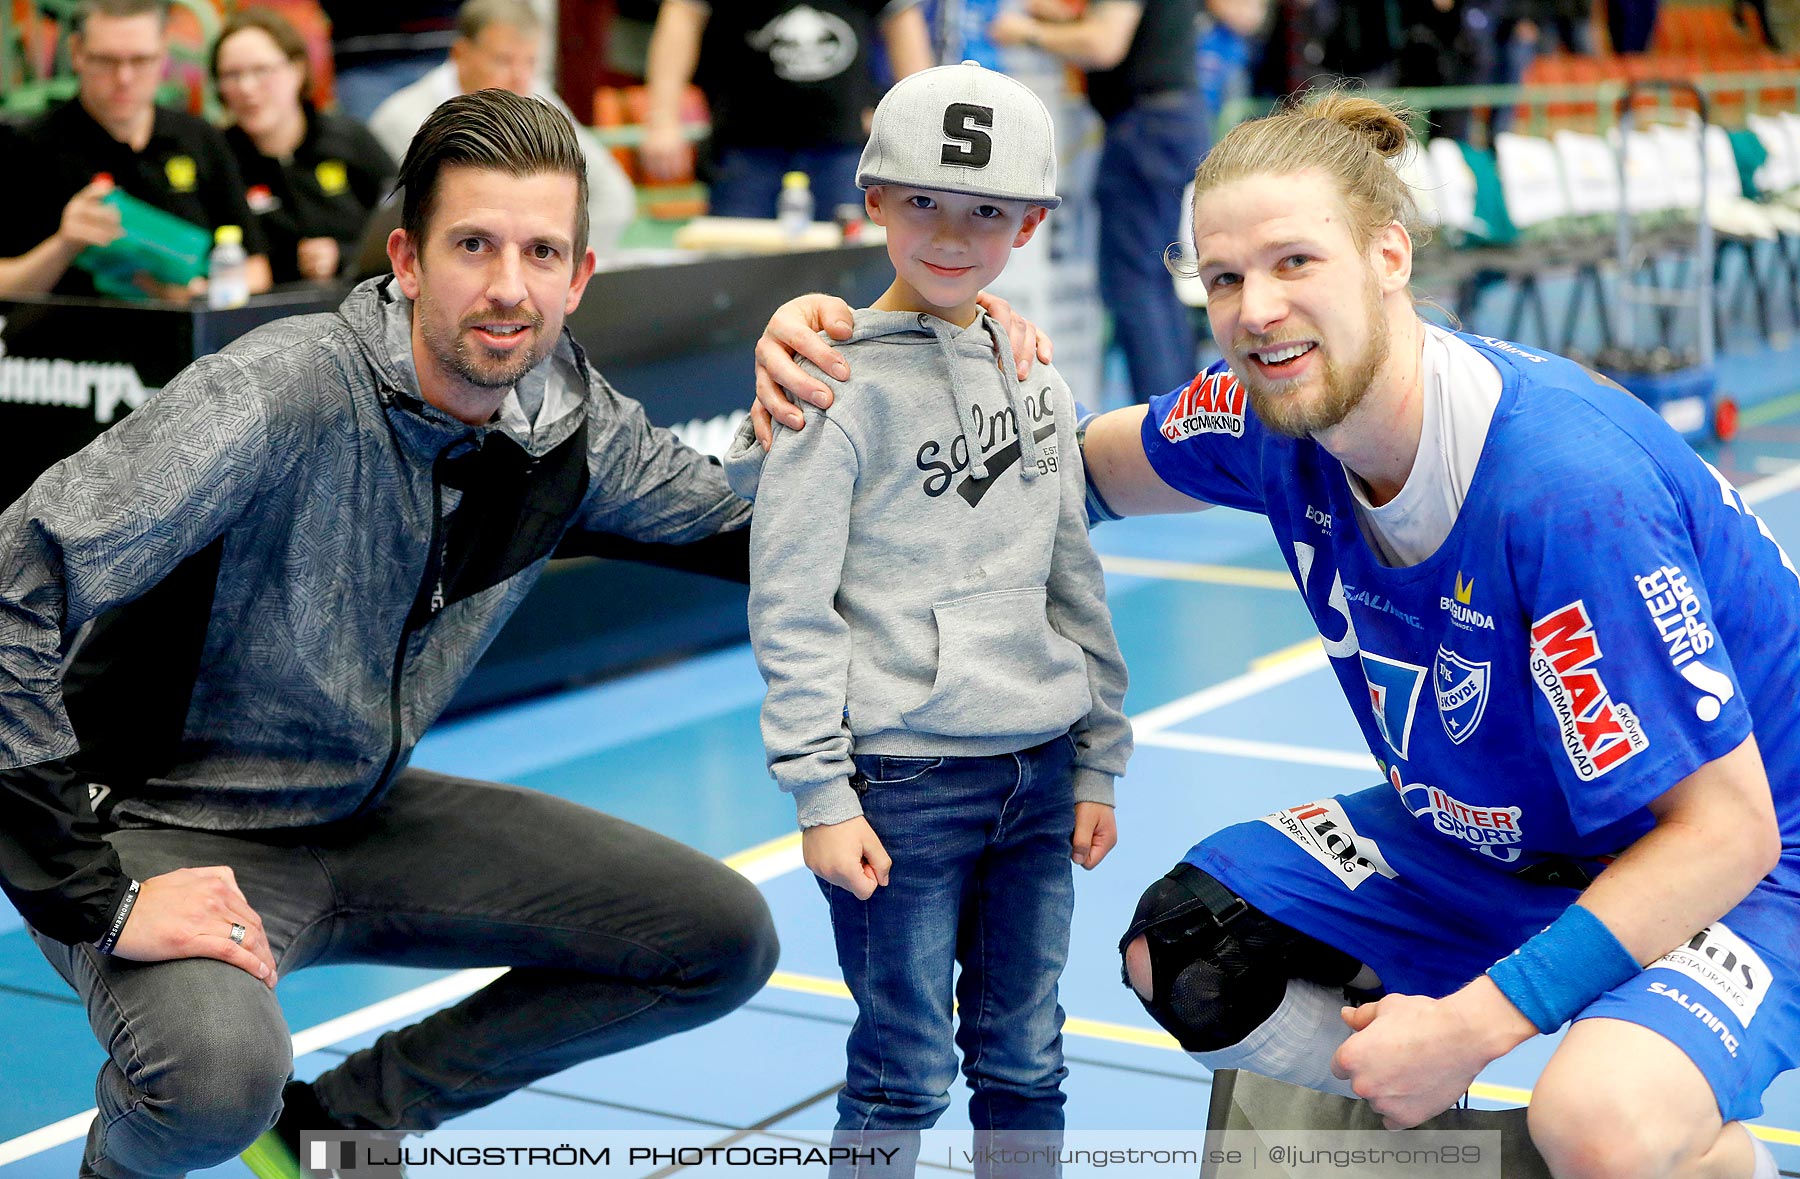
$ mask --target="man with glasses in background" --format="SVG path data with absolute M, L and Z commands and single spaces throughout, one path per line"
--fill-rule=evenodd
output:
M 503 89 L 521 96 L 536 97 L 560 110 L 577 127 L 577 136 L 588 170 L 590 245 L 602 258 L 614 252 L 624 228 L 636 216 L 635 191 L 621 167 L 552 89 L 538 82 L 544 30 L 541 17 L 527 0 L 468 0 L 457 13 L 456 36 L 447 61 L 380 103 L 368 123 L 384 149 L 397 160 L 402 159 L 415 132 L 438 106 L 454 97 L 489 88 Z
M 15 142 L 10 162 L 32 183 L 15 186 L 10 195 L 11 215 L 0 223 L 0 256 L 19 255 L 32 260 L 30 271 L 13 289 L 71 295 L 96 295 L 91 277 L 71 264 L 84 248 L 111 240 L 113 217 L 99 202 L 110 186 L 211 232 L 221 225 L 236 225 L 243 229 L 251 293 L 266 291 L 272 282 L 266 247 L 245 200 L 242 177 L 221 134 L 200 118 L 156 105 L 155 98 L 168 61 L 166 0 L 86 0 L 77 7 L 69 50 L 79 82 L 78 95 L 27 125 Z M 186 302 L 204 291 L 204 279 L 179 287 L 140 274 L 137 284 L 154 297 Z

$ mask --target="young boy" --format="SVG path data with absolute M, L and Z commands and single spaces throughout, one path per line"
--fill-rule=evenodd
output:
M 855 313 L 852 381 L 831 383 L 837 400 L 798 431 L 780 430 L 766 459 L 746 431 L 726 461 L 736 489 L 757 496 L 752 535 L 751 637 L 769 689 L 761 719 L 771 775 L 796 799 L 806 858 L 830 904 L 840 964 L 859 1007 L 839 1109 L 840 1135 L 926 1129 L 946 1107 L 957 1064 L 952 1039 L 952 969 L 960 961 L 961 1046 L 976 1132 L 1061 1132 L 1063 1068 L 1056 984 L 1066 959 L 1073 898 L 1071 859 L 1092 869 L 1116 842 L 1111 800 L 1132 743 L 1121 707 L 1126 679 L 1085 526 L 1084 487 L 1071 393 L 1054 370 L 1041 365 L 1021 384 L 1007 340 L 974 302 L 1058 202 L 1053 128 L 1041 100 L 1009 77 L 968 63 L 918 72 L 893 87 L 879 105 L 858 174 L 870 218 L 885 228 L 896 280 L 872 307 Z M 916 1136 L 901 1132 L 893 1169 L 909 1174 Z

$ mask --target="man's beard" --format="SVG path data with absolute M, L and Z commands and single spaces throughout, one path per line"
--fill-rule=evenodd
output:
M 435 330 L 426 329 L 426 342 L 438 363 L 472 387 L 493 389 L 511 387 L 547 356 L 556 341 L 543 338 L 544 318 L 536 310 L 522 310 L 510 313 L 481 313 L 464 317 L 448 340 L 440 338 Z M 474 325 L 499 320 L 515 321 L 521 319 L 526 322 L 528 331 L 538 336 L 537 346 L 497 358 L 488 353 L 468 332 Z M 414 312 L 428 324 L 432 323 L 430 299 L 422 291 Z
M 1376 375 L 1388 357 L 1390 332 L 1372 272 L 1365 290 L 1365 309 L 1371 325 L 1370 338 L 1359 356 L 1346 365 L 1327 354 L 1322 367 L 1323 389 L 1313 398 L 1302 396 L 1302 386 L 1287 382 L 1270 382 L 1254 370 L 1254 362 L 1248 362 L 1237 372 L 1257 416 L 1269 430 L 1297 439 L 1314 435 L 1337 426 L 1361 403 Z M 1260 350 L 1272 344 L 1251 344 Z

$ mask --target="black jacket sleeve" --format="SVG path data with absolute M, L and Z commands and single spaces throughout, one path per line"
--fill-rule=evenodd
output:
M 111 846 L 101 837 L 102 827 L 88 801 L 87 785 L 61 760 L 0 771 L 0 888 L 36 930 L 55 940 L 69 944 L 98 941 L 108 933 L 114 915 L 131 884 Z
M 570 531 L 554 554 L 559 558 L 587 556 L 629 561 L 707 575 L 727 581 L 745 583 L 749 582 L 749 527 L 742 527 L 685 543 L 671 544 L 639 541 L 609 533 Z

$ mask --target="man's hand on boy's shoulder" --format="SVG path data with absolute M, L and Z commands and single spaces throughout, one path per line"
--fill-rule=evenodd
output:
M 850 891 L 860 900 L 869 900 L 877 888 L 888 884 L 892 862 L 866 818 L 860 815 L 840 823 L 815 825 L 804 829 L 802 838 L 803 860 L 808 868 L 827 882 Z
M 1071 857 L 1074 862 L 1090 870 L 1096 867 L 1119 842 L 1114 807 L 1103 803 L 1083 801 L 1075 803 L 1075 825 L 1071 843 Z
M 789 301 L 776 310 L 755 347 L 755 401 L 750 414 L 755 435 L 766 451 L 772 440 L 771 419 L 796 430 L 804 428 L 804 413 L 795 400 L 828 409 L 834 397 L 818 377 L 808 374 L 795 359 L 801 357 L 836 379 L 847 380 L 851 372 L 844 356 L 819 337 L 821 331 L 838 341 L 847 340 L 853 329 L 853 311 L 844 300 L 824 294 L 805 294 Z M 1006 330 L 1018 366 L 1017 379 L 1026 380 L 1033 362 L 1052 363 L 1053 342 L 1028 320 L 1018 315 L 1005 300 L 984 292 L 976 298 L 979 305 Z

